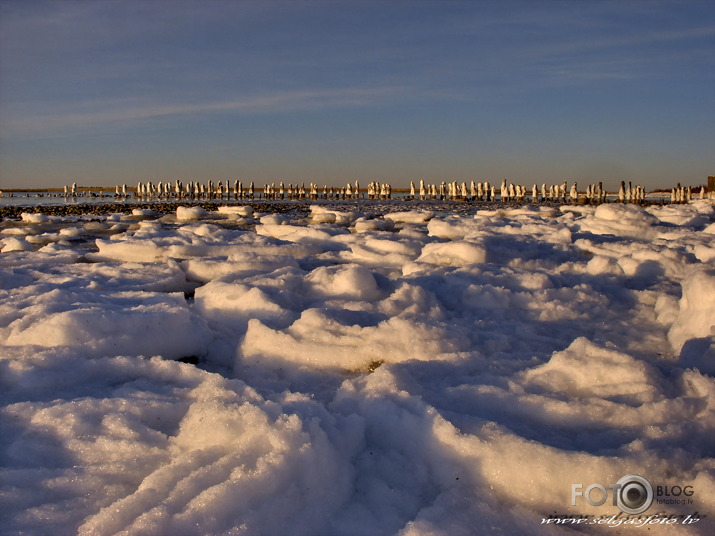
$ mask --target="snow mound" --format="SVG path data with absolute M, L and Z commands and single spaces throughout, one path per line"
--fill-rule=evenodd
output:
M 581 230 L 590 232 L 599 235 L 611 235 L 645 240 L 655 238 L 658 234 L 657 226 L 660 220 L 639 206 L 612 203 L 599 205 L 592 216 L 588 216 L 578 220 L 577 224 Z
M 234 254 L 224 257 L 187 259 L 180 263 L 185 272 L 187 277 L 194 281 L 205 282 L 221 278 L 228 278 L 233 280 L 259 273 L 275 270 L 286 267 L 298 268 L 298 264 L 293 256 L 285 255 L 275 255 L 247 250 L 240 254 Z M 297 256 L 307 256 L 307 250 L 304 255 Z
M 353 240 L 350 241 L 349 246 L 352 254 L 347 259 L 357 262 L 371 264 L 378 264 L 384 266 L 402 266 L 407 263 L 413 261 L 421 252 L 422 247 L 420 243 L 407 240 L 403 241 L 379 238 L 371 235 L 361 235 L 366 237 L 364 241 L 360 242 Z
M 522 376 L 525 384 L 532 387 L 538 387 L 546 391 L 563 393 L 571 397 L 587 398 L 591 397 L 604 398 L 616 398 L 626 395 L 636 395 L 646 392 L 650 392 L 653 388 L 652 372 L 645 362 L 637 360 L 627 354 L 598 346 L 584 337 L 576 339 L 565 351 L 555 353 L 547 363 L 525 372 Z
M 451 241 L 453 242 L 425 244 L 421 254 L 417 261 L 430 264 L 445 266 L 463 266 L 473 264 L 484 263 L 487 259 L 487 252 L 483 245 L 478 244 L 466 241 Z
M 374 300 L 380 297 L 382 293 L 378 288 L 376 280 L 370 271 L 360 265 L 348 265 L 332 267 L 319 267 L 312 271 L 305 279 L 306 283 L 312 288 L 312 293 L 319 296 L 352 300 Z
M 331 240 L 331 234 L 323 230 L 288 224 L 262 223 L 256 226 L 256 233 L 260 235 L 273 237 L 278 239 L 302 244 L 321 243 Z
M 689 226 L 691 227 L 703 225 L 709 223 L 711 219 L 709 213 L 699 211 L 697 207 L 693 205 L 668 205 L 660 207 L 649 207 L 646 211 L 658 218 L 661 222 L 673 224 L 679 226 Z
M 204 354 L 209 337 L 205 321 L 190 312 L 181 294 L 160 294 L 145 292 L 108 293 L 103 296 L 91 296 L 86 293 L 73 293 L 57 290 L 47 293 L 42 301 L 24 309 L 22 317 L 10 323 L 5 330 L 4 344 L 10 346 L 39 346 L 43 347 L 70 346 L 88 357 L 114 356 L 128 354 L 149 356 L 158 355 L 171 359 Z
M 715 336 L 715 270 L 697 270 L 684 279 L 682 283 L 682 296 L 680 300 L 678 316 L 668 333 L 668 338 L 675 352 L 679 353 L 683 346 L 689 339 Z
M 289 318 L 289 313 L 269 298 L 261 289 L 235 283 L 229 283 L 218 281 L 212 281 L 197 289 L 195 293 L 195 303 L 196 311 L 212 325 L 220 325 L 240 334 L 244 332 L 249 319 L 254 318 L 266 321 L 274 321 Z
M 346 325 L 327 312 L 312 308 L 303 311 L 299 319 L 285 330 L 273 330 L 256 319 L 249 320 L 246 335 L 238 350 L 238 365 L 264 364 L 278 367 L 287 362 L 311 368 L 321 368 L 353 371 L 358 370 L 367 371 L 371 366 L 385 362 L 395 363 L 410 360 L 428 360 L 439 359 L 444 354 L 463 350 L 464 344 L 450 336 L 445 328 L 418 323 L 397 317 L 393 317 L 374 326 Z

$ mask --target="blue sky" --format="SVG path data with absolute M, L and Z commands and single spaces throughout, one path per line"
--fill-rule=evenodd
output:
M 60 186 L 73 181 L 83 185 L 133 184 L 138 180 L 254 180 L 260 184 L 277 180 L 337 185 L 357 179 L 389 181 L 398 188 L 413 180 L 510 180 L 519 183 L 603 180 L 611 188 L 623 179 L 653 187 L 702 183 L 715 172 L 715 2 L 703 1 L 321 1 L 135 0 L 42 1 L 0 0 L 0 188 Z

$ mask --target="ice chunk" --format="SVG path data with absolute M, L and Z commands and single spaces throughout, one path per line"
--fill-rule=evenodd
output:
M 44 214 L 38 213 L 26 213 L 22 212 L 21 217 L 22 221 L 28 223 L 42 223 L 50 221 L 50 217 Z
M 11 237 L 0 240 L 0 250 L 4 253 L 15 251 L 29 251 L 33 250 L 33 245 L 26 240 L 22 238 L 18 237 Z
M 388 218 L 382 219 L 378 218 L 368 219 L 361 217 L 356 220 L 354 224 L 355 232 L 360 233 L 382 231 L 394 231 L 394 222 Z
M 310 207 L 312 221 L 319 223 L 319 222 L 326 223 L 334 222 L 338 224 L 344 225 L 354 221 L 359 217 L 358 213 L 345 211 L 334 210 L 324 206 L 313 204 Z
M 292 242 L 309 244 L 314 243 L 329 242 L 331 238 L 331 234 L 324 230 L 294 225 L 269 223 L 262 224 L 256 226 L 256 232 L 260 235 L 268 236 Z
M 177 207 L 176 214 L 177 219 L 183 221 L 198 220 L 207 215 L 206 210 L 201 207 L 197 206 L 185 207 L 186 206 Z
M 435 213 L 431 211 L 426 211 L 415 210 L 411 211 L 393 212 L 385 214 L 385 217 L 390 219 L 396 223 L 423 223 L 429 221 L 435 217 Z
M 132 210 L 132 216 L 147 217 L 157 217 L 159 214 L 155 211 L 151 209 L 144 209 L 136 208 Z
M 482 217 L 476 217 L 472 219 L 458 218 L 453 216 L 443 219 L 432 219 L 429 223 L 427 228 L 430 236 L 453 240 L 461 239 L 468 237 L 479 236 L 483 231 L 492 222 L 488 218 Z
M 249 217 L 253 215 L 253 208 L 250 206 L 243 206 L 230 205 L 226 206 L 219 206 L 216 211 L 221 214 L 236 214 L 243 217 Z
M 328 224 L 335 223 L 337 219 L 335 213 L 329 212 L 318 212 L 311 214 L 311 219 L 313 223 L 320 224 Z
M 267 214 L 260 217 L 260 223 L 266 225 L 279 225 L 287 223 L 288 221 L 286 217 L 280 214 Z

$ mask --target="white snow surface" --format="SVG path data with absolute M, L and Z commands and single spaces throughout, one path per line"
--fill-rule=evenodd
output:
M 0 232 L 0 433 L 2 534 L 159 535 L 318 535 L 616 534 L 712 534 L 715 511 L 715 214 L 711 203 L 699 201 L 686 205 L 644 208 L 628 206 L 498 209 L 463 216 L 432 211 L 348 212 L 316 205 L 310 213 L 254 214 L 251 207 L 222 207 L 216 212 L 187 206 L 164 218 L 150 211 L 96 218 L 59 218 L 23 213 L 21 222 L 2 222 Z M 570 528 L 541 523 L 548 515 L 617 515 L 616 506 L 571 505 L 571 484 L 610 484 L 627 474 L 641 474 L 656 486 L 693 486 L 692 505 L 653 505 L 647 513 L 707 515 L 698 524 L 616 528 L 593 524 Z

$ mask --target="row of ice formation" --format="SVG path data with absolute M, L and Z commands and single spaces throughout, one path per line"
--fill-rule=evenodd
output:
M 191 181 L 185 184 L 179 180 L 172 182 L 139 182 L 133 192 L 124 184 L 116 186 L 114 196 L 118 198 L 135 197 L 144 200 L 190 199 L 195 200 L 253 199 L 276 200 L 304 200 L 391 199 L 393 187 L 388 183 L 370 182 L 365 190 L 361 190 L 359 180 L 342 187 L 319 186 L 314 183 L 295 185 L 282 182 L 267 184 L 258 189 L 252 180 L 246 187 L 241 180 L 202 183 L 197 181 Z M 487 182 L 456 182 L 426 183 L 421 179 L 417 185 L 410 180 L 409 199 L 438 200 L 522 202 L 548 202 L 601 204 L 611 195 L 620 202 L 641 204 L 645 202 L 646 190 L 644 186 L 622 182 L 617 193 L 610 193 L 605 190 L 602 183 L 589 184 L 584 192 L 580 192 L 575 181 L 569 189 L 567 181 L 549 185 L 542 183 L 540 188 L 534 183 L 529 191 L 525 186 L 508 182 L 504 179 L 498 187 Z M 705 187 L 701 187 L 699 193 L 694 194 L 691 187 L 684 187 L 679 184 L 670 191 L 670 203 L 686 203 L 697 197 L 701 199 L 712 198 L 715 192 L 706 192 Z M 64 196 L 79 196 L 76 183 L 64 188 Z

